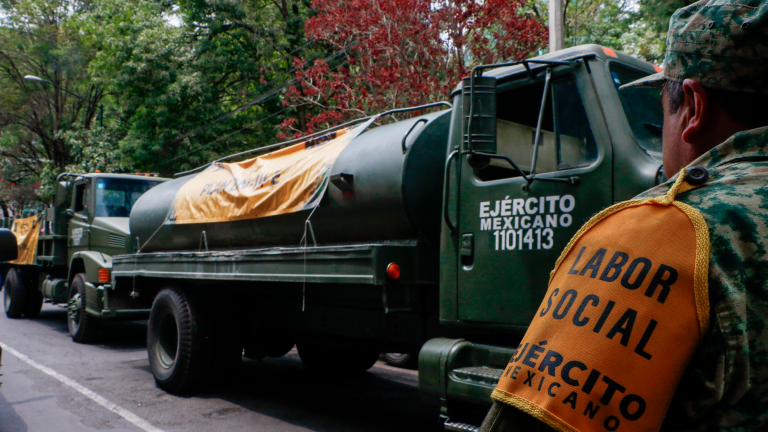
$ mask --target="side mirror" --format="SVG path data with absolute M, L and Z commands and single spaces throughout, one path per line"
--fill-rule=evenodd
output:
M 73 209 L 66 209 L 65 213 L 67 216 L 71 218 L 75 216 L 75 213 Z
M 11 261 L 17 259 L 18 255 L 18 250 L 16 238 L 14 234 L 10 230 L 6 229 L 0 229 L 0 261 Z
M 467 77 L 462 80 L 462 111 L 463 117 L 462 130 L 465 147 L 470 150 L 493 154 L 497 153 L 497 110 L 496 87 L 497 81 L 495 77 L 475 76 L 473 88 L 471 84 L 471 78 Z M 471 110 L 471 130 L 468 130 Z M 470 138 L 472 145 L 467 145 Z

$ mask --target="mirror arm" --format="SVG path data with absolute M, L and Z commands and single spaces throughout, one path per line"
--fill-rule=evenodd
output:
M 551 85 L 552 68 L 547 68 L 546 73 L 545 84 L 537 125 L 534 142 L 533 153 L 531 165 L 531 170 L 530 174 L 531 178 L 535 178 L 536 167 L 537 163 L 539 146 L 541 135 L 544 115 L 547 101 Z

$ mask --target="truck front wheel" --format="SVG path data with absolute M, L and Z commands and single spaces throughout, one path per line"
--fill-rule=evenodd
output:
M 150 367 L 157 385 L 170 393 L 178 394 L 188 392 L 201 384 L 210 366 L 211 359 L 210 338 L 207 332 L 209 328 L 202 309 L 187 292 L 177 288 L 166 288 L 157 295 L 154 301 L 149 318 L 147 342 Z
M 74 341 L 80 343 L 87 343 L 93 340 L 96 334 L 97 318 L 87 314 L 86 309 L 86 289 L 85 284 L 87 280 L 85 274 L 79 273 L 74 277 L 69 291 L 68 314 L 67 320 L 69 333 Z
M 25 310 L 27 291 L 21 271 L 16 268 L 11 268 L 6 275 L 5 282 L 3 287 L 4 295 L 4 306 L 5 312 L 8 318 L 21 318 Z

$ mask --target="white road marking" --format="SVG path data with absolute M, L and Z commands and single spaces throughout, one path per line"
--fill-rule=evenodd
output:
M 113 403 L 89 389 L 47 367 L 36 362 L 27 356 L 19 352 L 3 343 L 0 343 L 0 347 L 2 347 L 3 351 L 12 354 L 24 362 L 63 383 L 110 411 L 120 416 L 129 422 L 146 432 L 164 432 L 160 429 L 155 427 L 148 422 L 129 411 Z

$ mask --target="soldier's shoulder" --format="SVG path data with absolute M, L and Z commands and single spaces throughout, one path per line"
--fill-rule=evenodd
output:
M 689 204 L 704 212 L 718 214 L 718 209 L 727 208 L 731 211 L 750 213 L 756 212 L 763 213 L 768 209 L 768 160 L 743 160 L 716 167 L 709 170 L 709 179 L 701 186 L 679 195 L 677 199 Z

